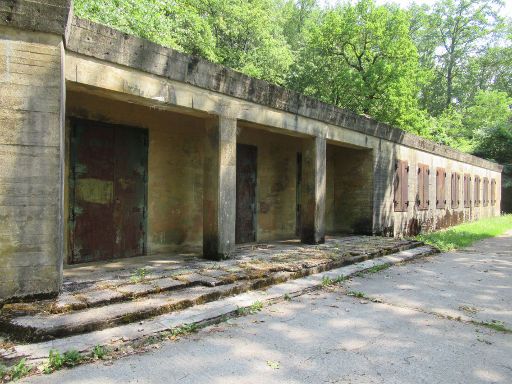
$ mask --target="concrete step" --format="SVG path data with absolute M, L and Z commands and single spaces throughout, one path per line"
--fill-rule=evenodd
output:
M 122 296 L 124 301 L 112 302 L 110 295 L 104 295 L 85 308 L 71 308 L 69 312 L 57 313 L 43 312 L 31 315 L 18 315 L 5 316 L 0 319 L 0 328 L 12 335 L 13 339 L 25 341 L 43 341 L 102 329 L 143 320 L 155 316 L 187 308 L 251 290 L 265 288 L 272 285 L 353 264 L 378 257 L 416 248 L 423 244 L 418 242 L 410 242 L 397 247 L 384 248 L 370 254 L 358 254 L 356 251 L 354 256 L 337 259 L 313 266 L 291 267 L 261 276 L 257 274 L 247 275 L 240 275 L 238 280 L 232 282 L 233 277 L 223 279 L 220 275 L 215 278 L 210 276 L 203 276 L 192 272 L 180 281 L 167 278 L 160 279 L 163 290 L 154 290 L 154 284 L 143 283 L 149 287 L 140 287 L 140 283 L 124 289 L 130 294 Z M 427 252 L 419 248 L 420 254 Z

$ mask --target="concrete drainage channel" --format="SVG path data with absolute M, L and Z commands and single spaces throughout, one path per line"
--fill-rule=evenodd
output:
M 137 342 L 142 343 L 146 339 L 159 339 L 159 335 L 166 334 L 170 331 L 186 326 L 196 328 L 220 322 L 234 316 L 248 312 L 240 308 L 249 308 L 248 313 L 255 302 L 267 305 L 320 288 L 323 282 L 339 280 L 369 269 L 385 265 L 391 265 L 438 253 L 435 248 L 424 245 L 395 253 L 328 270 L 315 270 L 306 276 L 293 279 L 289 276 L 284 282 L 276 283 L 276 279 L 250 282 L 238 287 L 220 286 L 221 290 L 214 293 L 197 292 L 195 299 L 189 298 L 186 308 L 162 314 L 149 311 L 143 313 L 154 317 L 141 321 L 130 317 L 130 324 L 113 326 L 120 323 L 111 322 L 113 327 L 37 343 L 13 345 L 0 351 L 2 360 L 15 361 L 25 357 L 28 363 L 38 365 L 48 358 L 50 350 L 64 351 L 73 350 L 88 354 L 98 345 L 117 348 Z M 46 324 L 46 329 L 55 329 L 59 333 L 63 328 L 63 322 L 56 325 Z M 87 327 L 73 327 L 73 332 L 84 331 Z M 91 322 L 104 321 L 106 320 L 91 318 Z M 206 287 L 192 287 L 200 290 Z M 126 321 L 120 314 L 119 319 Z M 171 306 L 165 309 L 172 310 Z

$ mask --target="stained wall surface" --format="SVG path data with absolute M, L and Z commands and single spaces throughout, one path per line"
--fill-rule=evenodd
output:
M 63 48 L 61 38 L 55 35 L 17 30 L 0 26 L 0 277 L 0 299 L 13 296 L 27 296 L 57 292 L 60 286 L 62 266 L 61 251 L 61 166 L 61 140 L 62 70 Z

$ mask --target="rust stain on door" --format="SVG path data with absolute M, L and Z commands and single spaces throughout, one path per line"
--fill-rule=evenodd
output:
M 146 236 L 147 176 L 148 139 L 147 130 L 130 127 L 77 119 L 72 121 L 71 144 L 70 206 L 70 231 L 71 253 L 68 262 L 75 263 L 141 255 L 145 253 Z

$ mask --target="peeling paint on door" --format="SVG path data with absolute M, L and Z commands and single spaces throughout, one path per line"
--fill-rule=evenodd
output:
M 113 182 L 111 181 L 97 179 L 91 178 L 85 178 L 77 180 L 76 190 L 77 198 L 87 202 L 99 204 L 111 204 L 113 199 Z

